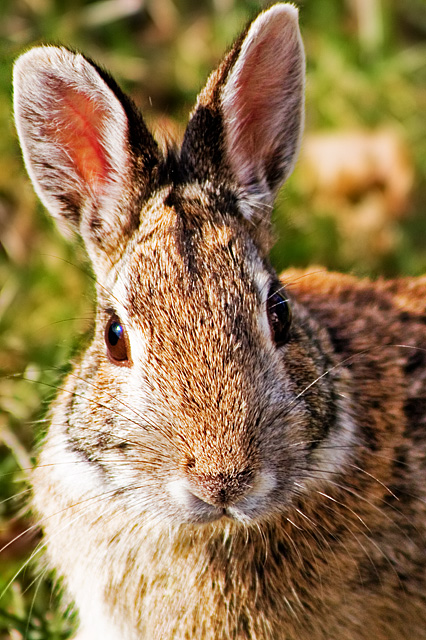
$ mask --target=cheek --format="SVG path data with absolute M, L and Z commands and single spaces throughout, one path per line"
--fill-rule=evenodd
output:
M 318 355 L 310 352 L 304 345 L 301 338 L 296 334 L 293 339 L 281 350 L 287 377 L 290 383 L 293 394 L 299 397 L 306 396 L 307 401 L 315 393 L 317 385 L 325 371 L 319 367 L 317 363 L 319 359 Z M 294 333 L 298 329 L 293 329 Z
M 99 469 L 71 446 L 67 436 L 62 430 L 61 425 L 52 423 L 50 435 L 44 447 L 37 467 L 35 471 L 36 476 L 48 475 L 49 483 L 60 492 L 62 496 L 69 497 L 74 503 L 81 499 L 87 500 L 99 496 L 104 488 L 104 478 Z M 39 478 L 35 477 L 34 481 L 35 487 L 43 483 Z M 48 471 L 47 475 L 44 470 Z

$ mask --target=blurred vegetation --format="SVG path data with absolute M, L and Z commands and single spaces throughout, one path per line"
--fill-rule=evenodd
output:
M 42 567 L 29 570 L 28 561 L 40 537 L 27 519 L 28 497 L 27 479 L 35 437 L 65 365 L 92 323 L 92 279 L 81 247 L 65 242 L 36 200 L 23 167 L 11 115 L 11 72 L 14 58 L 34 43 L 62 43 L 83 51 L 110 70 L 142 109 L 149 124 L 160 134 L 165 128 L 180 137 L 189 110 L 202 83 L 242 25 L 265 4 L 251 0 L 1 0 L 0 9 L 0 535 L 0 638 L 66 638 L 71 624 L 58 613 L 50 584 Z M 426 217 L 422 207 L 426 193 L 426 7 L 423 0 L 304 0 L 299 3 L 302 29 L 307 51 L 307 131 L 300 161 L 273 214 L 279 240 L 272 254 L 276 266 L 319 264 L 363 275 L 414 275 L 426 271 Z

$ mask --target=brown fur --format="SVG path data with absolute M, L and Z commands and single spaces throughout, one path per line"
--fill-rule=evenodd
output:
M 51 410 L 51 425 L 33 476 L 34 502 L 44 532 L 49 563 L 56 568 L 80 614 L 79 640 L 371 640 L 426 639 L 426 442 L 426 278 L 376 282 L 325 272 L 288 270 L 279 280 L 266 258 L 270 242 L 268 211 L 278 186 L 292 168 L 302 127 L 303 53 L 294 8 L 279 4 L 259 16 L 241 37 L 200 95 L 180 151 L 162 155 L 136 112 L 111 80 L 82 57 L 61 49 L 35 49 L 16 65 L 15 113 L 27 164 L 37 190 L 54 215 L 71 223 L 84 239 L 96 273 L 98 307 L 94 340 L 71 371 Z M 87 140 L 74 140 L 68 102 L 77 88 L 80 93 L 74 111 L 88 120 Z M 87 148 L 98 175 L 82 180 L 80 148 Z M 118 358 L 109 331 L 112 322 L 124 331 Z M 38 127 L 49 105 L 54 104 L 54 126 Z M 42 99 L 27 90 L 33 75 L 47 94 Z M 91 118 L 93 96 L 100 101 L 98 114 Z M 48 166 L 49 153 L 66 165 Z M 67 127 L 67 135 L 55 135 L 58 126 Z M 104 137 L 100 119 L 113 138 Z M 259 114 L 270 114 L 259 128 Z M 255 69 L 256 87 L 249 85 Z

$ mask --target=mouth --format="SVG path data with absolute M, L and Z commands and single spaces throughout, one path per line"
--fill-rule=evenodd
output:
M 214 494 L 211 500 L 197 492 L 185 479 L 177 478 L 167 483 L 166 488 L 173 505 L 182 514 L 184 519 L 193 523 L 208 523 L 223 520 L 247 525 L 258 519 L 267 510 L 267 506 L 270 502 L 271 495 L 276 485 L 275 477 L 271 473 L 263 472 L 249 489 L 240 495 L 230 493 L 227 495 L 224 491 L 222 503 L 222 496 Z
M 199 503 L 193 504 L 197 501 L 193 501 L 189 509 L 187 507 L 184 519 L 188 524 L 197 524 L 202 525 L 215 523 L 224 525 L 228 523 L 232 523 L 236 525 L 248 526 L 258 519 L 259 514 L 255 513 L 251 510 L 242 508 L 241 505 L 235 505 L 224 507 L 215 507 L 199 500 Z

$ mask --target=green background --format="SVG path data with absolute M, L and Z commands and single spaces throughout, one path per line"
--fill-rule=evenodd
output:
M 81 247 L 64 240 L 35 198 L 23 165 L 11 115 L 11 76 L 13 60 L 31 44 L 62 43 L 81 50 L 110 70 L 141 108 L 147 121 L 158 134 L 168 129 L 176 139 L 181 136 L 189 109 L 207 76 L 246 21 L 267 4 L 247 0 L 0 0 L 0 638 L 50 639 L 68 637 L 73 621 L 57 611 L 52 585 L 42 566 L 27 563 L 40 538 L 28 519 L 28 474 L 37 433 L 42 431 L 46 407 L 72 355 L 90 332 L 92 312 L 92 279 Z M 424 0 L 306 0 L 299 2 L 301 26 L 307 52 L 307 101 L 306 134 L 300 162 L 278 201 L 273 218 L 279 239 L 272 253 L 278 270 L 288 265 L 320 265 L 365 276 L 416 275 L 426 271 L 426 117 L 426 5 Z M 312 142 L 316 142 L 320 155 L 312 155 Z M 318 167 L 328 168 L 327 176 Z

